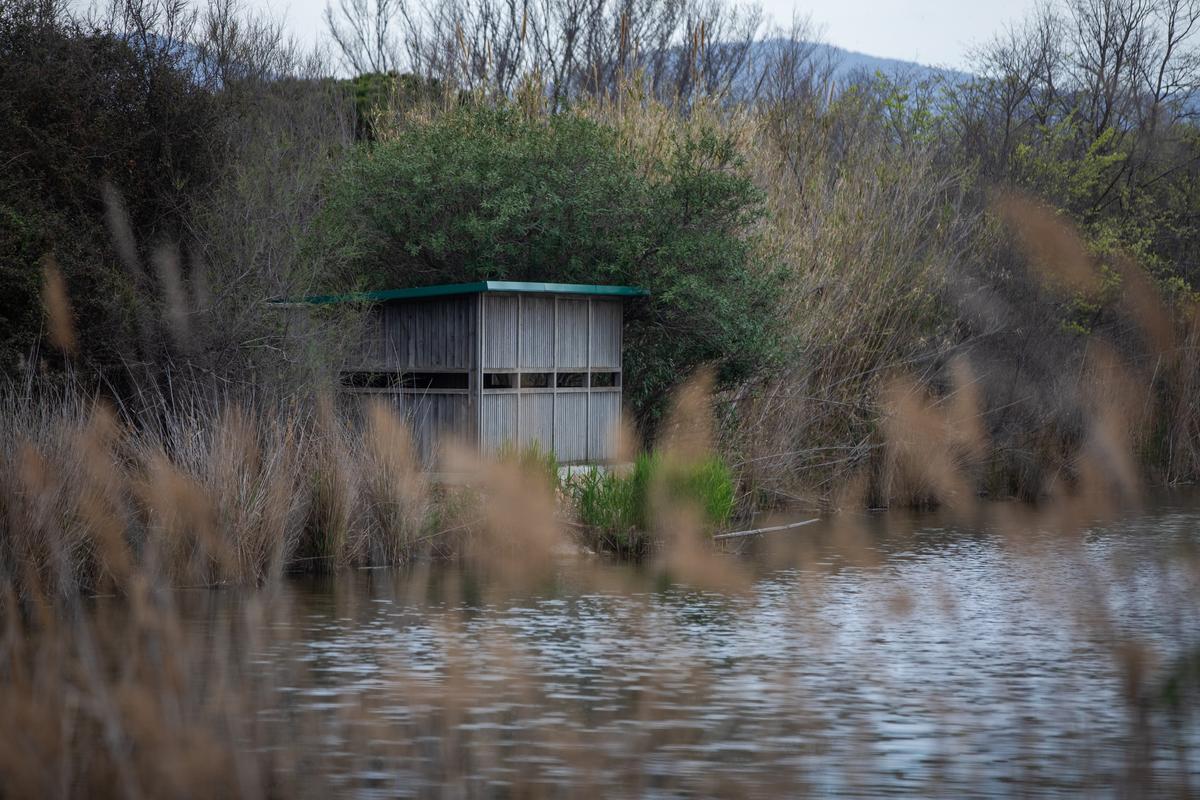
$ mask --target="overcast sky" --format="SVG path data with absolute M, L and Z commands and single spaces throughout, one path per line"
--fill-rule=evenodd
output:
M 962 68 L 971 46 L 985 39 L 1008 23 L 1019 19 L 1035 6 L 1036 0 L 880 0 L 761 0 L 767 13 L 780 24 L 787 24 L 795 14 L 808 15 L 826 43 L 872 55 L 910 60 L 933 65 Z M 302 41 L 311 42 L 324 35 L 323 10 L 327 0 L 247 0 L 251 4 L 278 14 L 286 14 L 289 29 Z
M 809 15 L 813 24 L 823 33 L 822 39 L 830 44 L 871 55 L 909 60 L 931 65 L 964 68 L 968 50 L 1008 24 L 1018 20 L 1035 7 L 1036 0 L 867 0 L 820 0 L 798 3 L 787 0 L 762 0 L 765 12 L 784 23 L 796 12 Z

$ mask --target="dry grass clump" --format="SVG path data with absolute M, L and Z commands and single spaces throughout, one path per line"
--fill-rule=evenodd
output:
M 201 406 L 170 418 L 160 428 L 133 433 L 130 486 L 145 516 L 145 550 L 160 561 L 168 576 L 184 583 L 261 582 L 280 575 L 296 549 L 307 498 L 297 485 L 304 458 L 303 432 L 295 416 L 253 414 L 235 405 L 208 409 Z
M 385 403 L 374 404 L 360 417 L 338 413 L 327 399 L 309 407 L 266 402 L 245 405 L 229 400 L 177 400 L 169 413 L 129 416 L 73 389 L 58 393 L 9 395 L 0 433 L 0 523 L 0 572 L 21 599 L 129 591 L 134 575 L 149 575 L 159 585 L 269 584 L 287 571 L 320 571 L 401 564 L 423 554 L 457 554 L 482 563 L 511 565 L 514 571 L 546 575 L 557 552 L 569 544 L 559 520 L 563 502 L 554 461 L 512 453 L 483 458 L 464 448 L 446 447 L 441 467 L 456 477 L 435 490 L 414 449 L 410 425 Z M 693 473 L 686 465 L 713 460 L 711 382 L 687 386 L 664 435 L 637 519 L 650 539 L 690 515 L 689 498 L 707 500 L 712 493 L 680 490 Z M 733 499 L 722 494 L 718 523 L 727 520 Z M 709 530 L 713 521 L 701 519 L 688 529 Z M 732 491 L 724 466 L 717 477 Z
M 988 444 L 986 432 L 982 430 L 982 413 L 971 370 L 965 362 L 960 362 L 955 372 L 956 384 L 946 399 L 934 398 L 926 388 L 903 376 L 892 377 L 881 394 L 884 413 L 882 426 L 886 443 L 881 492 L 887 496 L 901 498 L 909 505 L 944 505 L 958 509 L 969 508 L 975 504 L 978 468 L 985 457 Z
M 311 468 L 308 472 L 308 488 L 312 500 L 305 525 L 308 547 L 303 557 L 314 570 L 330 570 L 346 566 L 366 566 L 401 563 L 413 556 L 415 544 L 425 532 L 431 511 L 430 492 L 406 422 L 384 403 L 371 404 L 363 420 L 353 421 L 336 415 L 326 400 L 319 403 L 317 421 L 311 444 Z
M 398 564 L 411 555 L 415 543 L 423 531 L 428 510 L 428 492 L 425 478 L 413 447 L 409 428 L 391 409 L 379 403 L 369 408 L 367 425 L 362 429 L 361 452 L 363 456 L 356 471 L 361 481 L 358 493 L 361 503 L 359 525 L 352 525 L 350 560 L 368 564 Z
M 479 793 L 470 765 L 482 758 L 528 757 L 565 744 L 557 735 L 505 749 L 488 734 L 459 724 L 496 695 L 495 672 L 478 673 L 471 665 L 481 657 L 507 677 L 503 690 L 521 724 L 529 726 L 538 708 L 560 706 L 500 642 L 488 642 L 489 652 L 461 653 L 447 663 L 445 680 L 406 679 L 402 664 L 382 692 L 397 707 L 422 696 L 423 707 L 402 723 L 382 726 L 363 697 L 332 717 L 310 709 L 280 712 L 281 692 L 318 683 L 297 660 L 263 660 L 268 650 L 291 652 L 272 620 L 290 612 L 272 593 L 280 573 L 321 557 L 338 566 L 400 562 L 420 551 L 434 507 L 439 525 L 470 518 L 455 546 L 472 569 L 489 574 L 503 594 L 549 585 L 565 561 L 580 556 L 561 526 L 555 487 L 540 464 L 518 458 L 482 459 L 464 450 L 448 453 L 449 464 L 470 484 L 435 501 L 414 457 L 406 424 L 384 405 L 373 407 L 359 428 L 326 406 L 310 419 L 301 414 L 197 403 L 164 423 L 133 429 L 103 405 L 68 395 L 12 409 L 24 432 L 5 429 L 6 455 L 16 467 L 0 493 L 6 517 L 0 593 L 0 792 L 6 796 L 191 797 L 329 796 L 349 773 L 380 763 L 412 766 L 419 784 Z M 656 507 L 663 542 L 658 569 L 672 579 L 712 588 L 744 585 L 745 575 L 703 541 L 687 510 L 665 495 Z M 264 586 L 202 636 L 191 636 L 183 604 L 212 595 L 175 592 L 169 586 L 236 583 Z M 641 787 L 644 776 L 626 749 L 588 753 L 581 739 L 577 767 Z M 551 769 L 535 769 L 514 784 L 535 797 L 563 784 Z M 706 418 L 707 390 L 684 397 L 678 420 Z M 672 458 L 702 444 L 712 424 L 693 436 L 679 423 Z M 85 599 L 80 592 L 114 592 L 113 598 Z M 342 743 L 337 752 L 325 752 L 333 739 Z
M 0 569 L 22 595 L 60 595 L 74 592 L 78 582 L 95 585 L 118 574 L 127 574 L 130 567 L 128 545 L 124 536 L 129 509 L 118 482 L 122 467 L 110 444 L 117 433 L 112 415 L 72 396 L 59 405 L 10 400 L 0 423 Z
M 180 403 L 168 414 L 122 419 L 100 401 L 69 391 L 51 396 L 9 396 L 0 429 L 0 532 L 0 569 L 22 597 L 71 593 L 78 587 L 93 591 L 126 590 L 136 566 L 174 585 L 268 582 L 288 570 L 402 563 L 417 554 L 430 519 L 429 491 L 403 421 L 385 407 L 373 409 L 361 427 L 295 406 L 245 406 L 231 401 Z
M 298 568 L 326 571 L 349 566 L 374 566 L 400 563 L 411 558 L 428 534 L 434 508 L 430 486 L 416 452 L 408 424 L 383 402 L 370 405 L 363 419 L 353 419 L 336 413 L 329 398 L 320 399 L 310 437 L 307 477 L 310 500 L 305 527 L 305 548 L 296 561 Z
M 226 623 L 215 625 L 210 636 L 194 636 L 176 603 L 181 597 L 153 588 L 155 577 L 138 566 L 131 575 L 125 597 L 94 603 L 63 597 L 48 605 L 5 602 L 0 634 L 0 792 L 7 797 L 189 797 L 193 798 L 299 796 L 302 783 L 289 769 L 282 737 L 266 738 L 259 718 L 274 682 L 255 661 L 257 650 L 271 640 L 271 627 L 264 615 L 263 598 L 251 597 Z M 329 787 L 321 775 L 307 775 L 306 784 Z M 6 585 L 4 591 L 11 602 L 14 587 Z
M 1172 482 L 1200 473 L 1200 404 L 1195 399 L 1200 396 L 1200 300 L 1192 302 L 1189 309 L 1183 314 L 1182 330 L 1175 359 L 1168 363 L 1169 376 L 1163 381 L 1169 386 L 1174 387 L 1175 391 L 1167 394 L 1160 419 L 1165 421 L 1168 431 L 1164 438 L 1168 448 L 1166 480 Z
M 310 461 L 308 477 L 311 495 L 304 540 L 308 547 L 297 555 L 304 563 L 311 563 L 313 570 L 325 570 L 347 565 L 357 560 L 360 542 L 352 541 L 352 531 L 359 502 L 359 482 L 355 473 L 356 462 L 350 444 L 354 433 L 335 412 L 332 399 L 326 396 L 319 399 L 312 434 L 313 455 Z

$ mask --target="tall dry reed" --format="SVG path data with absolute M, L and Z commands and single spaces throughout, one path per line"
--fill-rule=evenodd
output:
M 301 406 L 202 400 L 179 402 L 170 414 L 133 419 L 76 390 L 43 395 L 8 394 L 0 430 L 0 568 L 22 597 L 90 591 L 127 591 L 130 575 L 141 568 L 176 586 L 271 582 L 285 571 L 402 563 L 418 554 L 432 513 L 427 482 L 410 443 L 407 423 L 381 405 L 360 424 Z

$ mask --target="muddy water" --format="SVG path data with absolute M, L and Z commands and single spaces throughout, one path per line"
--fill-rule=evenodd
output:
M 862 516 L 848 533 L 845 525 L 804 528 L 728 557 L 755 576 L 748 588 L 732 592 L 691 589 L 651 566 L 565 563 L 553 577 L 518 589 L 458 568 L 429 566 L 404 572 L 373 571 L 286 582 L 274 626 L 279 638 L 264 645 L 258 661 L 276 700 L 262 714 L 264 724 L 295 727 L 297 747 L 315 759 L 336 759 L 339 789 L 349 796 L 510 796 L 528 793 L 645 796 L 1183 796 L 1200 786 L 1200 729 L 1187 701 L 1172 707 L 1165 685 L 1200 644 L 1200 506 L 1171 497 L 1151 509 L 1068 534 L 1036 521 L 963 523 L 932 515 Z M 193 611 L 197 636 L 238 603 L 236 594 L 200 595 Z

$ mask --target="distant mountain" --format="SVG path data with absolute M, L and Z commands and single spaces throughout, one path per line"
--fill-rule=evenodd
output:
M 899 74 L 912 76 L 920 79 L 932 77 L 939 77 L 955 79 L 965 79 L 969 77 L 968 73 L 957 70 L 927 65 L 905 60 L 874 56 L 829 45 L 818 44 L 819 51 L 822 56 L 828 55 L 838 66 L 834 76 L 840 80 L 845 80 L 857 74 L 863 73 L 872 74 L 877 71 L 888 75 Z
M 917 80 L 932 78 L 967 79 L 969 74 L 961 71 L 927 65 L 905 60 L 875 56 L 822 43 L 810 44 L 813 49 L 813 57 L 819 61 L 828 61 L 832 66 L 832 76 L 836 84 L 843 85 L 862 75 L 869 76 L 879 72 L 889 76 L 901 76 Z M 782 39 L 767 39 L 751 45 L 750 62 L 753 67 L 744 71 L 735 92 L 740 88 L 748 89 L 757 78 L 760 69 L 773 61 L 783 49 L 794 45 Z

